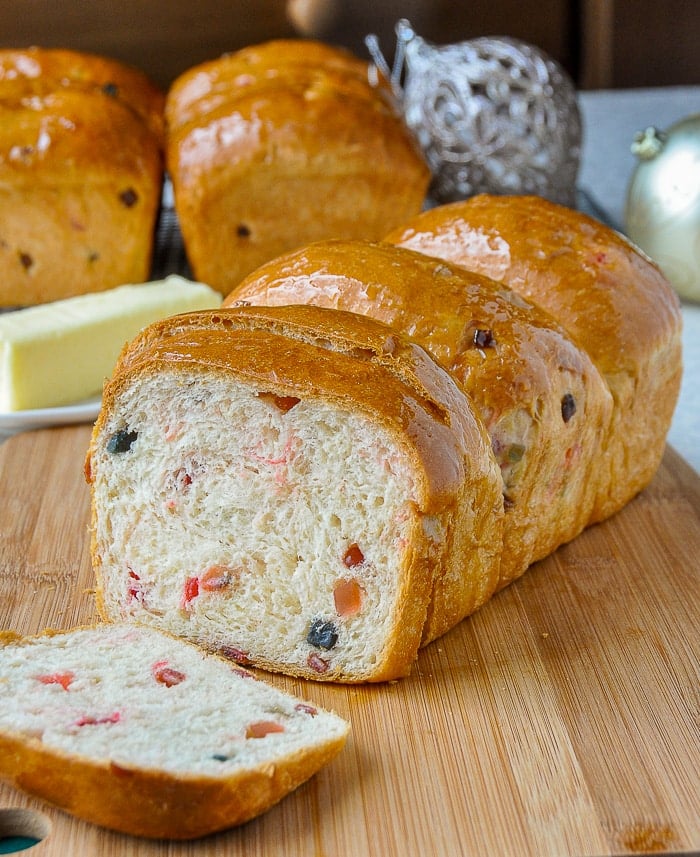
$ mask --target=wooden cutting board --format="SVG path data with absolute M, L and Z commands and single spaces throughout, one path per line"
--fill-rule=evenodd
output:
M 286 857 L 459 857 L 549 857 L 700 851 L 700 478 L 670 449 L 653 484 L 614 519 L 593 528 L 530 571 L 457 628 L 422 652 L 411 678 L 382 686 L 336 687 L 271 676 L 270 682 L 339 712 L 352 721 L 353 733 L 343 753 L 328 767 L 269 812 L 243 827 L 193 843 L 151 842 L 118 835 L 84 823 L 0 785 L 0 837 L 48 819 L 51 831 L 27 854 L 36 857 L 267 855 Z M 81 471 L 90 429 L 84 426 L 43 430 L 13 437 L 0 447 L 0 627 L 30 633 L 48 626 L 68 627 L 95 619 L 88 548 L 88 493 Z

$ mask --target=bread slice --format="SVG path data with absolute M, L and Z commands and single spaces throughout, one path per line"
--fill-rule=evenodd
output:
M 500 283 L 404 248 L 378 243 L 351 241 L 318 242 L 276 259 L 251 274 L 225 299 L 225 306 L 242 302 L 258 305 L 312 304 L 361 313 L 383 321 L 419 343 L 446 367 L 463 386 L 488 431 L 504 482 L 505 526 L 499 588 L 520 576 L 528 567 L 580 533 L 589 521 L 605 464 L 600 443 L 608 431 L 612 405 L 611 394 L 585 351 L 579 348 L 553 318 Z
M 343 748 L 349 727 L 345 720 L 267 685 L 239 666 L 151 628 L 112 624 L 22 638 L 5 632 L 0 639 L 0 685 L 3 689 L 0 710 L 0 776 L 18 788 L 90 822 L 132 835 L 169 839 L 189 839 L 239 824 L 263 812 L 314 774 Z
M 682 322 L 679 299 L 657 265 L 619 233 L 584 214 L 537 197 L 480 195 L 463 202 L 441 206 L 417 216 L 387 236 L 384 240 L 446 260 L 509 285 L 516 292 L 546 309 L 588 354 L 609 387 L 614 403 L 610 430 L 602 440 L 607 471 L 596 500 L 591 520 L 600 521 L 617 511 L 651 481 L 660 464 L 679 391 L 682 371 L 681 342 Z
M 180 315 L 147 328 L 125 352 L 106 390 L 85 466 L 92 491 L 92 547 L 100 609 L 105 617 L 148 623 L 215 648 L 223 648 L 260 667 L 315 679 L 353 682 L 389 680 L 408 673 L 420 646 L 454 625 L 490 597 L 498 583 L 503 521 L 501 478 L 486 433 L 454 380 L 421 349 L 384 325 L 358 315 L 311 307 L 229 309 Z

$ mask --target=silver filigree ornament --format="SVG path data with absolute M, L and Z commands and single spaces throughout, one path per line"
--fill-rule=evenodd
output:
M 381 52 L 375 35 L 366 36 L 366 45 L 374 62 L 370 74 L 375 83 L 381 74 L 388 82 L 406 122 L 421 146 L 433 176 L 430 194 L 433 203 L 455 201 L 482 192 L 498 194 L 535 194 L 567 206 L 574 206 L 581 148 L 581 121 L 574 84 L 562 67 L 538 48 L 510 37 L 482 37 L 447 46 L 433 46 L 417 35 L 407 20 L 400 20 L 396 26 L 397 46 L 391 70 Z

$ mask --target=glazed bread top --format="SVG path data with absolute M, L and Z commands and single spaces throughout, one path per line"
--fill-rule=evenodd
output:
M 418 342 L 464 383 L 475 370 L 482 376 L 480 387 L 485 403 L 493 414 L 499 414 L 519 404 L 523 393 L 514 385 L 492 383 L 504 372 L 515 378 L 527 367 L 534 398 L 547 390 L 550 375 L 541 357 L 546 336 L 560 363 L 574 365 L 578 371 L 595 371 L 587 355 L 574 345 L 563 328 L 550 314 L 501 283 L 425 254 L 379 242 L 333 240 L 313 243 L 270 262 L 248 276 L 224 300 L 223 306 L 311 304 L 364 314 L 389 324 Z M 478 330 L 489 331 L 497 338 L 498 348 L 478 345 Z M 484 361 L 483 349 L 496 360 Z M 493 373 L 490 383 L 483 376 L 483 372 Z
M 102 95 L 126 106 L 139 116 L 162 147 L 164 140 L 164 94 L 139 70 L 111 58 L 70 50 L 33 48 L 0 50 L 0 105 L 11 103 L 18 99 L 37 108 L 40 99 L 57 92 L 69 89 L 93 95 Z M 93 108 L 104 102 L 97 100 L 92 102 Z
M 548 310 L 589 355 L 608 384 L 614 403 L 612 426 L 608 438 L 608 484 L 600 496 L 592 520 L 602 520 L 618 510 L 649 482 L 659 466 L 680 387 L 682 370 L 680 301 L 659 268 L 635 246 L 610 228 L 581 213 L 535 197 L 501 197 L 484 195 L 424 212 L 389 235 L 386 240 L 452 262 L 504 282 L 520 294 Z
M 25 51 L 0 51 L 0 169 L 14 182 L 54 182 L 57 188 L 70 181 L 91 181 L 128 171 L 136 177 L 156 174 L 161 168 L 164 137 L 164 96 L 141 72 L 105 58 L 69 51 L 32 48 Z
M 349 163 L 335 166 L 336 171 L 350 170 L 366 157 L 368 139 L 376 148 L 372 158 L 393 166 L 399 176 L 405 168 L 427 187 L 428 171 L 408 130 L 399 119 L 384 86 L 372 87 L 367 78 L 368 64 L 339 49 L 315 42 L 278 40 L 244 49 L 188 70 L 171 86 L 166 103 L 169 160 L 180 165 L 179 182 L 184 184 L 207 171 L 225 166 L 242 170 L 275 157 L 291 174 L 311 163 L 323 164 L 342 145 Z M 353 146 L 358 156 L 352 158 Z
M 636 372 L 649 353 L 677 336 L 681 323 L 679 299 L 657 266 L 620 234 L 582 213 L 536 197 L 479 195 L 464 202 L 452 203 L 423 212 L 386 236 L 386 241 L 444 259 L 508 284 L 512 289 L 548 310 L 589 353 L 601 370 L 607 373 Z
M 362 84 L 367 95 L 367 64 L 348 52 L 321 42 L 282 39 L 251 46 L 199 65 L 183 73 L 171 86 L 168 101 L 168 123 L 173 128 L 183 125 L 199 115 L 215 109 L 230 99 L 232 91 L 262 83 L 283 83 L 288 75 L 296 75 L 320 66 L 333 73 L 336 81 L 342 78 Z M 361 91 L 357 86 L 353 91 Z

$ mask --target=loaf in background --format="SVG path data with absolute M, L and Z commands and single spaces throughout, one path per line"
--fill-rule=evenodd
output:
M 0 50 L 0 307 L 27 306 L 143 281 L 149 278 L 156 217 L 161 196 L 164 140 L 163 94 L 139 71 L 110 59 L 67 50 L 32 48 L 24 50 Z
M 391 100 L 385 85 L 368 83 L 368 64 L 340 49 L 312 41 L 278 40 L 242 49 L 188 70 L 171 86 L 166 103 L 168 169 L 173 182 L 175 204 L 188 258 L 196 278 L 227 294 L 248 272 L 282 253 L 311 241 L 335 237 L 378 239 L 421 209 L 429 181 L 429 170 Z

